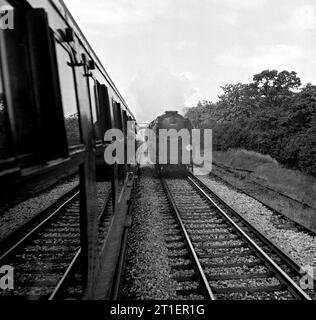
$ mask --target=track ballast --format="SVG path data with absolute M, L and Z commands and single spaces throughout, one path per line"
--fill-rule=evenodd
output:
M 236 215 L 232 215 L 231 208 L 225 207 L 224 203 L 219 203 L 212 199 L 211 192 L 201 181 L 191 175 L 162 177 L 161 180 L 166 194 L 176 216 L 182 235 L 186 240 L 187 247 L 190 252 L 191 262 L 199 276 L 200 287 L 206 299 L 219 300 L 231 299 L 236 300 L 240 299 L 281 300 L 308 300 L 312 299 L 298 286 L 296 280 L 292 278 L 293 274 L 297 277 L 297 271 L 295 263 L 270 243 L 268 239 L 256 232 Z

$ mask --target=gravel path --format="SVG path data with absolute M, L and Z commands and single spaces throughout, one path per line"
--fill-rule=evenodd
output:
M 142 167 L 136 190 L 135 202 L 133 212 L 134 221 L 130 233 L 128 241 L 127 260 L 124 283 L 123 284 L 123 298 L 127 300 L 163 300 L 176 299 L 176 285 L 172 279 L 168 255 L 168 251 L 165 240 L 165 231 L 168 226 L 160 213 L 157 191 L 161 183 L 154 174 L 152 167 Z
M 48 191 L 44 192 L 36 197 L 31 198 L 13 207 L 4 213 L 0 217 L 0 240 L 4 239 L 7 235 L 13 232 L 19 228 L 35 216 L 47 208 L 60 198 L 64 194 L 68 192 L 79 184 L 79 179 L 76 175 L 75 177 L 69 179 L 58 184 L 52 189 Z
M 244 194 L 234 190 L 219 182 L 209 177 L 199 177 L 201 180 L 231 206 L 265 235 L 296 260 L 303 266 L 309 265 L 314 267 L 314 272 L 316 272 L 316 262 L 314 257 L 316 257 L 316 237 L 302 231 L 280 229 L 276 227 L 273 221 L 273 213 L 258 201 Z

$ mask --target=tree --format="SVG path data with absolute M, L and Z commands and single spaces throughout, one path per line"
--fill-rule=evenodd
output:
M 196 107 L 190 108 L 187 109 L 185 115 L 188 119 L 189 118 L 194 128 L 208 127 L 206 123 L 211 119 L 214 118 L 214 112 L 216 108 L 216 104 L 213 103 L 209 101 L 199 101 Z
M 215 149 L 226 150 L 230 148 L 243 148 L 269 154 L 281 163 L 291 168 L 296 168 L 316 176 L 316 86 L 311 84 L 301 87 L 301 81 L 296 72 L 269 70 L 265 70 L 253 77 L 253 82 L 246 84 L 229 84 L 222 87 L 223 92 L 219 97 L 219 101 L 215 103 L 200 101 L 196 108 L 192 108 L 187 111 L 187 117 L 191 119 L 195 128 L 213 128 L 213 140 Z
M 232 84 L 221 87 L 223 94 L 219 96 L 218 108 L 220 109 L 222 116 L 222 121 L 230 121 L 237 118 L 244 117 L 248 117 L 252 116 L 256 109 L 258 105 L 258 98 L 255 90 L 252 85 L 239 83 L 237 84 Z
M 301 81 L 296 72 L 283 71 L 279 73 L 277 70 L 265 70 L 260 73 L 255 75 L 254 74 L 252 87 L 257 91 L 258 95 L 262 98 L 265 103 L 265 106 L 280 106 L 285 98 L 291 96 L 301 85 Z

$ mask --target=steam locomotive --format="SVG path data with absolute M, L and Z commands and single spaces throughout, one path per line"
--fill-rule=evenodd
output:
M 149 140 L 149 151 L 148 153 L 150 161 L 155 164 L 155 167 L 158 173 L 181 171 L 192 171 L 193 167 L 192 148 L 192 127 L 191 122 L 176 111 L 166 111 L 165 114 L 158 117 L 147 126 L 153 133 L 154 138 Z

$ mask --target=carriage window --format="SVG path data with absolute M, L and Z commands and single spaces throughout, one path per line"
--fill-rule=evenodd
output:
M 8 159 L 10 155 L 9 152 L 8 129 L 8 123 L 5 104 L 5 99 L 2 74 L 1 65 L 0 63 L 0 160 Z M 0 19 L 6 17 L 4 16 L 8 14 L 8 12 L 3 10 L 9 9 L 12 9 L 12 5 L 11 7 L 6 0 L 0 0 Z M 1 23 L 10 24 L 10 21 L 7 20 L 0 22 L 1 27 Z
M 96 140 L 102 140 L 101 135 L 100 127 L 99 116 L 98 107 L 96 97 L 96 87 L 95 82 L 93 78 L 89 78 L 89 85 L 91 101 L 91 107 L 92 117 L 94 132 Z
M 4 95 L 3 90 L 3 80 L 2 78 L 1 90 L 1 153 L 3 153 L 3 140 L 7 141 L 8 135 L 14 134 L 15 138 L 15 144 L 14 148 L 19 156 L 21 166 L 27 165 L 31 162 L 37 161 L 35 154 L 39 147 L 38 130 L 38 119 L 35 106 L 32 95 L 30 73 L 30 61 L 28 58 L 28 40 L 25 23 L 23 16 L 23 10 L 16 10 L 13 16 L 9 9 L 13 7 L 8 5 L 7 1 L 0 0 L 0 16 L 2 16 L 0 23 L 1 39 L 5 44 L 5 50 L 1 50 L 3 62 L 6 64 L 6 72 L 2 69 L 2 77 L 5 75 L 7 83 L 10 83 L 10 105 L 15 107 L 11 110 L 7 109 L 9 100 L 8 94 Z M 4 125 L 8 126 L 8 111 L 14 118 L 14 126 L 12 126 L 12 132 L 8 132 L 4 133 Z M 2 159 L 7 156 L 0 155 Z M 13 143 L 9 143 L 10 149 Z
M 121 107 L 120 103 L 113 101 L 113 104 L 115 112 L 115 128 L 119 129 L 123 131 L 123 123 L 122 118 Z
M 63 106 L 68 143 L 69 146 L 73 146 L 81 144 L 81 140 L 80 131 L 78 110 L 77 103 L 75 87 L 74 74 L 72 67 L 70 66 L 71 60 L 70 56 L 68 53 L 61 45 L 57 44 L 57 55 L 58 65 L 60 84 Z
M 9 157 L 9 153 L 8 146 L 9 145 L 8 140 L 7 123 L 8 125 L 5 105 L 5 98 L 3 85 L 3 81 L 1 73 L 1 64 L 0 66 L 0 160 L 6 159 Z

